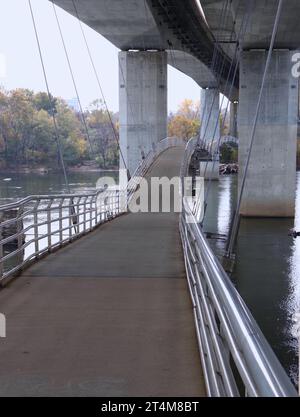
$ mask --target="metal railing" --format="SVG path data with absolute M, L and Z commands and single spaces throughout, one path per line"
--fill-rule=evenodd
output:
M 0 207 L 0 213 L 6 214 L 7 220 L 0 223 L 0 281 L 4 282 L 19 271 L 33 259 L 37 259 L 46 252 L 50 252 L 93 230 L 96 226 L 115 217 L 120 214 L 120 193 L 113 191 L 99 191 L 93 193 L 85 194 L 59 195 L 30 196 L 15 203 L 11 203 Z
M 183 192 L 183 210 L 180 217 L 180 229 L 184 254 L 186 271 L 191 295 L 202 364 L 208 396 L 272 396 L 277 397 L 297 396 L 297 393 L 289 378 L 279 362 L 247 307 L 235 288 L 221 264 L 213 252 L 196 220 L 193 209 Z M 190 157 L 195 146 L 195 138 L 187 145 L 181 173 L 182 177 L 186 175 Z
M 183 210 L 180 217 L 180 226 L 187 276 L 192 300 L 203 371 L 209 396 L 297 396 L 296 391 L 255 321 L 218 260 L 212 251 L 195 218 L 195 209 L 191 209 L 190 204 L 183 195 Z M 128 203 L 139 184 L 140 177 L 143 177 L 158 156 L 165 150 L 174 146 L 182 146 L 183 141 L 176 138 L 167 138 L 157 144 L 148 154 L 135 171 L 125 190 L 99 190 L 86 194 L 31 196 L 15 203 L 11 203 L 0 207 L 0 214 L 14 212 L 13 216 L 0 223 L 0 284 L 4 285 L 10 277 L 19 272 L 31 262 L 37 260 L 43 255 L 63 246 L 86 234 L 101 224 L 118 216 L 126 211 Z M 182 177 L 186 176 L 190 159 L 196 143 L 195 139 L 189 142 L 187 146 L 181 172 Z M 2 233 L 9 228 L 12 228 L 6 237 Z M 14 246 L 6 251 L 8 245 Z
M 64 195 L 33 195 L 16 202 L 0 206 L 0 215 L 2 219 L 0 223 L 0 285 L 5 285 L 10 278 L 14 276 L 33 261 L 37 260 L 42 256 L 69 243 L 91 231 L 96 227 L 126 212 L 128 204 L 138 186 L 141 177 L 143 177 L 156 158 L 165 150 L 174 146 L 182 145 L 183 141 L 176 138 L 166 138 L 157 144 L 140 163 L 131 179 L 123 190 L 116 189 L 96 190 L 92 193 Z

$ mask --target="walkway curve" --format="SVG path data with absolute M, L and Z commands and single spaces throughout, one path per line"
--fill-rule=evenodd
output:
M 205 391 L 189 293 L 186 279 L 178 225 L 178 213 L 140 213 L 124 215 L 102 226 L 81 239 L 38 262 L 0 291 L 0 309 L 7 317 L 7 339 L 0 339 L 0 396 L 204 396 Z M 179 147 L 167 150 L 157 159 L 151 168 L 148 176 L 173 176 L 178 175 L 184 149 Z

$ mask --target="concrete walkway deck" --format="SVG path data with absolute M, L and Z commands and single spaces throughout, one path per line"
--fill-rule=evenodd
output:
M 188 288 L 185 275 L 184 264 L 178 228 L 178 213 L 141 213 L 124 215 L 102 226 L 95 231 L 35 264 L 0 292 L 0 310 L 7 316 L 7 339 L 0 339 L 0 396 L 204 396 L 205 391 Z M 148 176 L 178 175 L 183 149 L 172 148 L 161 155 L 151 168 Z

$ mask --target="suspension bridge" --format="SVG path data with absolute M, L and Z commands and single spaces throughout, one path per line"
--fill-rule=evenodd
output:
M 221 131 L 230 110 L 230 135 L 239 138 L 239 197 L 224 257 L 232 261 L 241 216 L 289 217 L 294 215 L 295 186 L 298 82 L 292 77 L 291 66 L 296 33 L 290 31 L 292 17 L 300 8 L 297 1 L 268 0 L 264 3 L 269 13 L 267 20 L 258 1 L 170 1 L 150 0 L 108 1 L 54 0 L 52 5 L 74 88 L 80 105 L 82 122 L 89 143 L 89 134 L 56 5 L 74 15 L 78 21 L 101 98 L 106 102 L 100 80 L 84 30 L 83 21 L 119 47 L 120 139 L 111 120 L 111 127 L 120 152 L 120 165 L 127 173 L 127 185 L 118 189 L 102 188 L 86 194 L 36 195 L 0 207 L 1 213 L 14 213 L 0 224 L 0 308 L 7 320 L 7 338 L 0 338 L 0 396 L 260 396 L 287 397 L 298 395 L 295 388 L 204 235 L 199 210 L 204 217 L 212 181 L 218 179 L 219 148 L 222 143 Z M 192 77 L 202 87 L 200 135 L 186 144 L 180 138 L 167 138 L 167 63 Z M 166 177 L 171 179 L 177 176 L 181 179 L 181 211 L 128 213 L 127 208 L 140 191 L 142 178 Z M 186 186 L 184 179 L 188 177 L 195 150 L 206 151 L 209 157 L 202 161 L 206 183 L 203 201 Z M 44 56 L 32 2 L 28 0 L 29 8 L 50 104 L 51 96 Z M 56 115 L 53 109 L 52 115 L 62 170 L 68 188 L 68 174 L 61 147 Z M 7 236 L 2 232 L 9 226 L 14 226 L 14 233 Z M 273 175 L 281 160 L 280 177 Z M 15 247 L 10 251 L 6 247 L 13 242 Z

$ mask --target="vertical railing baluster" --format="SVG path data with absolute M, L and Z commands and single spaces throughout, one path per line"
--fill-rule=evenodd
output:
M 23 255 L 21 249 L 23 245 L 24 241 L 24 237 L 25 238 L 22 232 L 23 230 L 23 221 L 22 216 L 24 211 L 24 207 L 25 206 L 21 205 L 18 211 L 16 220 L 17 232 L 17 255 L 16 253 L 17 261 L 18 265 L 21 265 L 23 262 Z
M 85 196 L 83 209 L 84 211 L 83 215 L 84 219 L 83 218 L 84 226 L 84 233 L 86 233 L 86 229 L 87 229 L 86 225 L 87 219 L 86 212 L 86 208 L 87 196 L 86 198 Z
M 92 220 L 93 216 L 92 214 L 93 210 L 92 211 L 93 205 L 93 200 L 91 196 L 90 199 L 90 205 L 89 203 L 90 209 L 90 230 L 94 229 L 93 228 Z
M 61 246 L 63 239 L 63 207 L 64 199 L 63 197 L 60 201 L 59 206 L 59 242 Z
M 34 220 L 34 237 L 35 253 L 35 257 L 37 257 L 39 252 L 39 242 L 38 223 L 38 209 L 40 201 L 38 199 L 34 206 L 34 216 L 33 214 Z
M 72 209 L 72 198 L 69 198 L 68 200 L 69 222 L 69 241 L 73 240 L 72 239 L 72 233 L 73 227 L 72 214 L 73 216 Z
M 3 248 L 2 237 L 3 239 L 2 232 L 2 225 L 0 222 L 0 282 L 3 276 L 4 271 L 3 258 Z
M 80 211 L 81 197 L 79 197 L 78 196 L 76 205 L 77 209 L 76 216 L 77 228 L 76 226 L 77 231 L 77 235 L 80 235 L 80 224 L 79 226 L 80 220 Z
M 52 244 L 51 233 L 52 228 L 51 217 L 51 211 L 52 201 L 50 200 L 47 206 L 47 231 L 48 247 L 47 247 L 49 252 L 51 249 Z
M 99 225 L 98 224 L 98 210 L 97 197 L 97 193 L 95 196 L 95 201 L 94 199 L 95 203 L 95 226 Z

